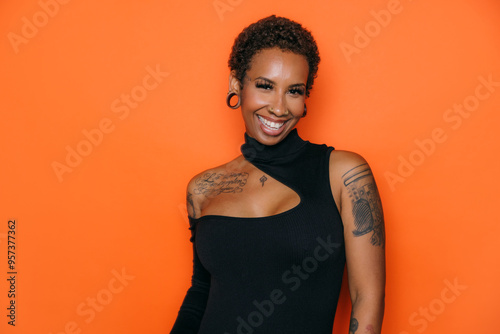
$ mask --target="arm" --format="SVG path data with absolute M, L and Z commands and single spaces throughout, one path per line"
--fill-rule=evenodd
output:
M 195 232 L 193 222 L 191 218 L 197 217 L 198 211 L 188 185 L 187 200 L 187 207 L 190 218 L 190 228 L 192 236 L 190 240 L 193 244 L 193 272 L 191 282 L 191 286 L 188 290 L 181 306 L 176 320 L 171 330 L 170 334 L 194 334 L 198 333 L 200 325 L 205 309 L 208 297 L 210 286 L 210 274 L 202 265 L 198 257 L 195 245 Z
M 331 163 L 335 160 L 335 167 L 331 168 L 340 201 L 340 211 L 344 227 L 344 233 L 349 289 L 352 303 L 352 307 L 349 334 L 380 334 L 384 312 L 385 286 L 385 237 L 383 211 L 378 191 L 373 175 L 369 166 L 363 158 L 355 153 L 339 151 Z
M 193 251 L 194 255 L 193 264 L 193 273 L 191 281 L 192 285 L 188 290 L 181 306 L 176 320 L 171 330 L 170 334 L 195 334 L 198 332 L 205 309 L 208 297 L 208 293 L 210 288 L 210 275 L 201 264 L 198 258 L 195 247 L 193 244 Z

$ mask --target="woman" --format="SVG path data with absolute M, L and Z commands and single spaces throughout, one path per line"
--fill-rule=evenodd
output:
M 300 333 L 331 334 L 345 263 L 347 267 L 352 307 L 349 333 L 380 333 L 384 309 L 385 274 L 384 229 L 382 208 L 374 178 L 366 161 L 357 154 L 301 140 L 295 127 L 307 111 L 305 100 L 311 90 L 320 59 L 316 44 L 311 34 L 298 23 L 273 15 L 257 22 L 244 29 L 235 41 L 229 61 L 230 71 L 227 103 L 232 109 L 240 108 L 245 124 L 245 143 L 241 148 L 242 155 L 228 163 L 202 172 L 190 181 L 187 191 L 187 202 L 194 254 L 192 284 L 186 295 L 171 333 Z

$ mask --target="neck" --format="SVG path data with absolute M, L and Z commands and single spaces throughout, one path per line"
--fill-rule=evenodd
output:
M 241 147 L 241 152 L 246 159 L 250 161 L 271 161 L 276 159 L 289 158 L 293 158 L 293 156 L 303 148 L 307 141 L 302 140 L 298 134 L 297 129 L 293 129 L 282 141 L 274 145 L 265 145 L 259 142 L 245 133 L 245 143 Z

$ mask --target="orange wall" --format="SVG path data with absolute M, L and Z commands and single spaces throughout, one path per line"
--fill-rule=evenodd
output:
M 0 274 L 0 327 L 2 333 L 168 333 L 190 282 L 192 254 L 184 204 L 185 186 L 193 174 L 238 156 L 244 129 L 238 113 L 225 107 L 228 71 L 227 60 L 233 40 L 244 26 L 272 13 L 296 19 L 310 29 L 318 41 L 322 58 L 319 75 L 308 101 L 308 115 L 298 126 L 302 138 L 361 153 L 371 164 L 378 181 L 386 215 L 388 276 L 384 333 L 406 334 L 423 333 L 475 333 L 495 330 L 498 310 L 499 251 L 498 196 L 500 96 L 500 3 L 495 0 L 446 0 L 442 1 L 378 0 L 355 5 L 352 1 L 293 1 L 233 0 L 175 1 L 106 1 L 33 0 L 0 2 L 1 137 Z M 7 244 L 9 220 L 15 220 L 16 327 L 7 325 L 8 289 Z M 346 333 L 350 306 L 344 285 L 335 326 L 339 333 Z

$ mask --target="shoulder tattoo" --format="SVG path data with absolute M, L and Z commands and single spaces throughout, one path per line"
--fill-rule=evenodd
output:
M 195 185 L 194 194 L 198 195 L 202 194 L 208 197 L 212 196 L 216 196 L 222 193 L 239 193 L 243 191 L 243 187 L 247 184 L 248 173 L 244 172 L 216 173 L 208 172 L 199 177 L 195 181 Z

